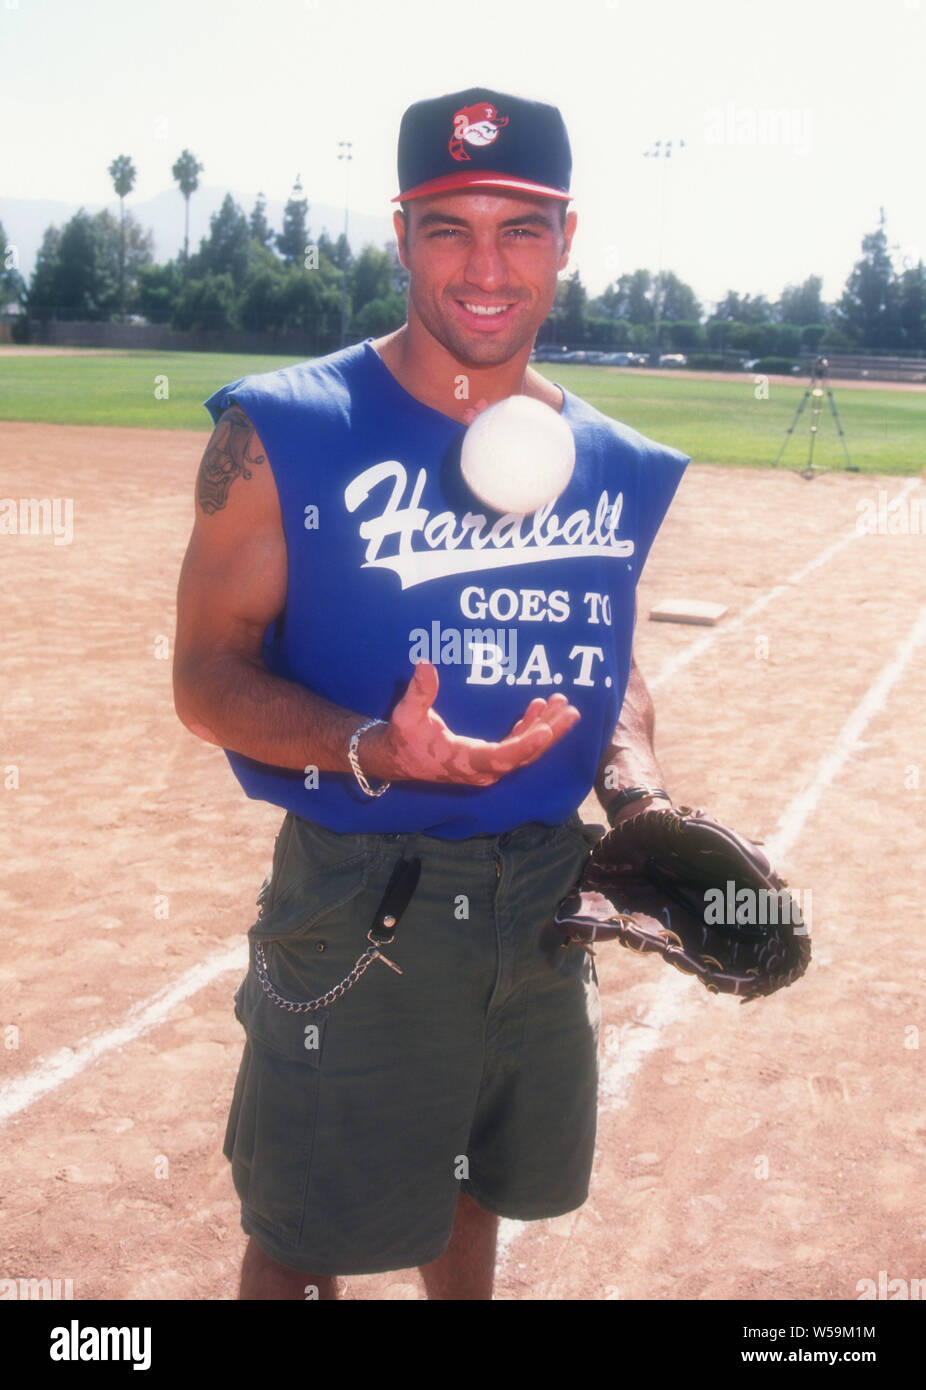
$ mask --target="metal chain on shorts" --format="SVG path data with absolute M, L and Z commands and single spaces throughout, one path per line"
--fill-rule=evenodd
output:
M 272 1002 L 287 1011 L 295 1013 L 312 1012 L 335 1002 L 355 983 L 378 956 L 382 959 L 382 955 L 375 943 L 367 948 L 358 959 L 353 968 L 345 978 L 324 995 L 314 1000 L 299 1002 L 286 999 L 276 991 L 269 978 L 262 942 L 255 943 L 255 972 L 262 988 Z

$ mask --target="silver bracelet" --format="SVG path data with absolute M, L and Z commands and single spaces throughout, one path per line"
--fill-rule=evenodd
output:
M 384 724 L 386 721 L 374 718 L 366 722 L 355 731 L 350 738 L 348 750 L 348 759 L 357 781 L 364 793 L 371 797 L 377 797 L 383 794 L 390 786 L 391 782 L 385 782 L 377 789 L 372 789 L 360 767 L 357 754 L 358 745 L 360 736 L 371 727 Z

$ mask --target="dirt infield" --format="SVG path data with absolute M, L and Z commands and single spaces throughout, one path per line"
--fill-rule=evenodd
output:
M 926 855 L 926 745 L 922 717 L 926 648 L 914 626 L 926 603 L 926 542 L 902 479 L 690 467 L 641 582 L 637 657 L 655 692 L 658 750 L 675 800 L 706 806 L 745 831 L 786 844 L 783 867 L 793 887 L 811 891 L 815 961 L 805 981 L 771 999 L 744 1008 L 651 961 L 600 946 L 597 959 L 603 1005 L 601 1116 L 593 1191 L 583 1209 L 554 1221 L 503 1227 L 498 1299 L 856 1299 L 859 1280 L 926 1278 L 926 1215 L 921 1182 L 926 1150 L 926 957 L 921 866 Z M 188 735 L 172 712 L 170 661 L 177 575 L 192 518 L 192 490 L 203 434 L 0 423 L 7 497 L 75 499 L 72 543 L 40 535 L 0 536 L 5 598 L 3 786 L 8 835 L 0 970 L 0 1105 L 20 1079 L 20 1108 L 2 1127 L 0 1278 L 71 1279 L 75 1299 L 233 1299 L 244 1239 L 221 1141 L 243 1039 L 230 1004 L 242 970 L 230 968 L 138 1029 L 138 1010 L 203 962 L 243 943 L 282 813 L 244 798 L 221 753 Z M 653 601 L 680 596 L 722 601 L 730 613 L 713 632 L 645 620 Z M 416 1271 L 341 1281 L 347 1298 L 423 1298 Z M 877 508 L 880 495 L 903 498 L 892 534 L 858 534 L 859 503 Z M 109 1050 L 44 1094 L 41 1086 L 79 1066 L 88 1040 Z

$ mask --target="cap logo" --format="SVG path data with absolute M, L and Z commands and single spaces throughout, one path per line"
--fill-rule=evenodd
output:
M 496 139 L 501 128 L 508 124 L 508 116 L 498 116 L 495 106 L 485 103 L 479 103 L 462 109 L 453 115 L 453 134 L 448 144 L 449 152 L 456 161 L 469 161 L 471 157 L 464 147 L 466 143 L 479 147 L 491 145 Z

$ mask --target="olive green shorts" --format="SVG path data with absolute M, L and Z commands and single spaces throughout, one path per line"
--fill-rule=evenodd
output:
M 268 1255 L 287 1267 L 323 1275 L 376 1273 L 428 1263 L 442 1254 L 450 1239 L 459 1192 L 466 1192 L 489 1212 L 522 1221 L 553 1217 L 579 1207 L 587 1197 L 596 1134 L 599 1001 L 593 959 L 583 948 L 567 944 L 551 920 L 556 904 L 578 880 L 584 859 L 603 827 L 585 827 L 576 815 L 559 828 L 531 822 L 503 835 L 447 841 L 416 833 L 342 835 L 287 813 L 276 841 L 272 871 L 257 898 L 262 913 L 250 932 L 250 968 L 235 997 L 235 1011 L 247 1034 L 223 1147 L 242 1206 L 242 1227 Z M 279 997 L 294 1003 L 314 1001 L 347 977 L 369 943 L 367 932 L 398 859 L 420 856 L 421 878 L 385 952 L 404 973 L 397 974 L 378 959 L 332 1002 L 315 1011 L 291 1011 L 272 998 L 257 976 L 257 948 L 262 950 L 266 982 Z

